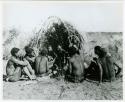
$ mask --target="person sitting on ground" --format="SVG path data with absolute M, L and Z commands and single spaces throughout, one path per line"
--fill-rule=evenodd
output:
M 115 65 L 119 66 L 113 61 L 113 60 L 111 56 L 111 55 L 108 54 L 105 50 L 105 49 L 99 46 L 95 46 L 94 50 L 95 54 L 99 57 L 97 58 L 93 58 L 93 62 L 92 60 L 91 63 L 87 70 L 86 71 L 86 75 L 84 76 L 87 76 L 87 74 L 90 74 L 90 76 L 96 76 L 94 77 L 98 78 L 99 82 L 106 81 L 110 81 L 108 82 L 114 81 L 116 76 L 120 73 L 121 69 L 120 67 L 116 67 L 118 68 L 118 72 L 115 72 Z
M 48 48 L 48 61 L 52 61 L 51 60 L 53 61 L 57 56 L 53 51 L 52 47 L 50 45 Z
M 49 66 L 48 64 L 49 68 L 52 68 L 54 63 L 57 56 L 53 51 L 52 47 L 50 45 L 48 48 L 48 56 L 47 54 L 48 60 L 48 62 Z
M 70 51 L 69 63 L 68 70 L 67 70 L 65 75 L 65 79 L 72 82 L 82 82 L 84 79 L 84 68 L 83 61 L 80 55 L 78 50 L 73 46 L 71 48 L 70 46 L 71 53 Z
M 50 77 L 55 77 L 55 74 L 57 74 L 57 66 L 55 62 L 57 57 L 57 56 L 54 52 L 52 48 L 53 47 L 49 45 L 48 48 L 48 55 L 47 53 L 48 61 L 48 66 L 51 73 L 50 75 L 49 73 Z
M 46 49 L 40 49 L 39 55 L 36 57 L 35 62 L 35 71 L 36 75 L 41 76 L 48 74 L 49 68 L 48 69 L 48 64 L 47 51 Z
M 66 63 L 66 57 L 68 53 L 67 51 L 63 49 L 61 45 L 58 45 L 57 48 L 57 57 L 55 61 L 55 63 L 58 67 L 58 72 L 59 76 L 63 76 L 65 72 L 64 69 L 65 66 L 64 66 Z
M 34 76 L 34 72 L 31 67 L 27 60 L 25 59 L 24 59 L 21 61 L 18 56 L 19 49 L 14 47 L 13 49 L 12 47 L 11 54 L 12 56 L 11 57 L 8 61 L 6 67 L 6 72 L 7 76 L 6 81 L 15 82 L 19 80 L 21 76 L 22 72 L 22 69 L 24 71 L 27 76 L 28 74 L 28 76 L 31 80 L 35 78 Z
M 28 46 L 26 46 L 25 49 L 26 55 L 25 56 L 26 60 L 28 60 L 30 64 L 33 69 L 35 68 L 35 59 L 36 55 L 33 49 Z

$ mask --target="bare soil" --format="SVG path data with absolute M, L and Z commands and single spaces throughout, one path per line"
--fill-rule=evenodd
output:
M 85 80 L 84 82 L 80 83 L 74 83 L 66 82 L 63 80 L 50 79 L 46 79 L 39 81 L 27 81 L 11 82 L 3 82 L 3 98 L 6 99 L 25 99 L 50 100 L 122 100 L 123 98 L 123 93 L 122 82 L 122 78 L 118 79 L 114 82 L 111 83 L 107 82 L 100 84 L 100 85 L 96 82 L 90 82 Z

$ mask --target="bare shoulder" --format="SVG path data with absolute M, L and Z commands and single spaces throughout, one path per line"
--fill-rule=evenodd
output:
M 107 54 L 106 57 L 108 60 L 112 60 L 112 56 Z
M 75 55 L 73 56 L 68 60 L 71 62 L 81 61 L 81 57 L 79 55 Z
M 13 60 L 12 62 L 11 58 L 7 61 L 7 65 L 9 65 L 13 64 Z
M 41 56 L 38 56 L 34 59 L 37 60 L 41 58 Z
M 76 60 L 81 61 L 82 59 L 80 55 L 76 55 L 75 58 Z

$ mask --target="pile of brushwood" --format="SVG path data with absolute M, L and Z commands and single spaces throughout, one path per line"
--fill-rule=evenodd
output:
M 48 46 L 51 46 L 53 50 L 53 53 L 57 54 L 56 55 L 56 60 L 55 60 L 53 68 L 57 70 L 58 70 L 58 74 L 62 75 L 64 74 L 63 71 L 64 67 L 66 66 L 68 62 L 67 63 L 67 58 L 70 57 L 70 51 L 71 53 L 70 48 L 71 46 L 75 45 L 79 52 L 83 49 L 83 44 L 84 40 L 80 34 L 71 24 L 67 22 L 63 22 L 60 18 L 56 17 L 49 17 L 48 20 L 49 23 L 45 24 L 47 25 L 46 30 L 44 30 L 44 34 L 41 35 L 45 35 L 41 37 L 38 42 L 40 42 L 41 39 L 41 43 L 38 43 L 39 48 L 43 47 L 48 49 Z M 42 46 L 39 45 L 42 43 Z

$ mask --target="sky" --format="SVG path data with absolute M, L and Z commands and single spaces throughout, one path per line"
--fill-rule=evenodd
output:
M 121 32 L 122 30 L 123 22 L 123 18 L 122 3 L 79 3 L 54 3 L 44 2 L 40 3 L 36 2 L 37 3 L 28 3 L 22 2 L 24 3 L 5 3 L 3 7 L 3 26 L 4 28 L 15 27 L 20 29 L 24 31 L 25 32 L 31 32 L 34 28 L 38 28 L 46 21 L 49 16 L 56 16 L 62 19 L 63 20 L 70 22 L 73 25 L 80 31 L 89 32 Z

